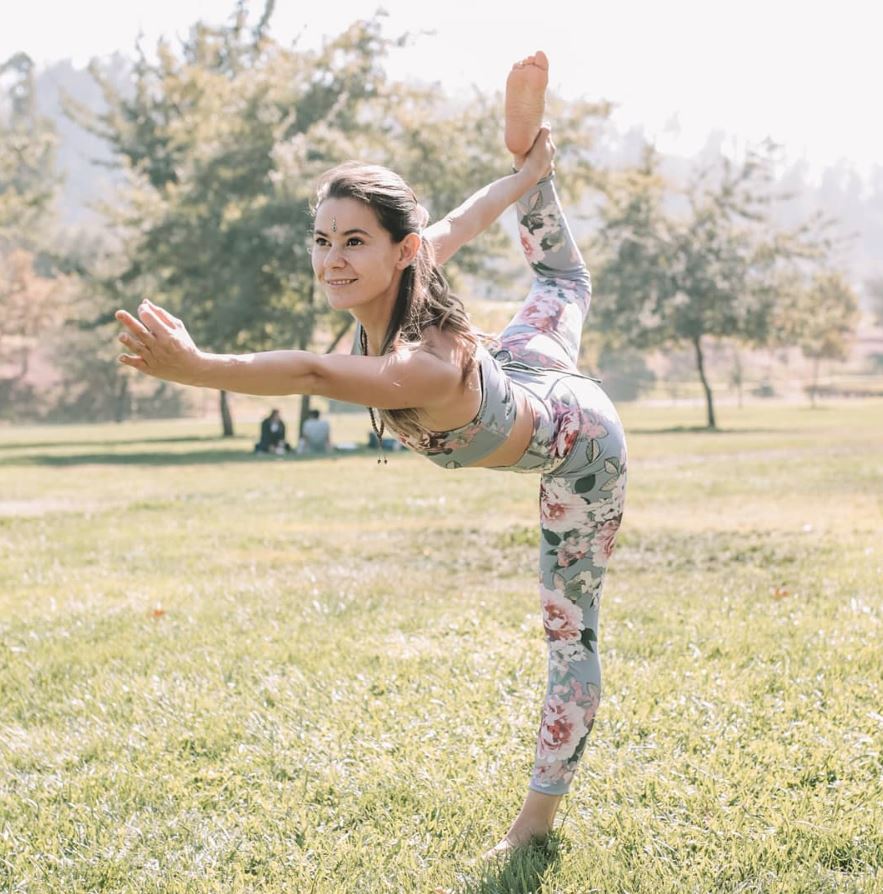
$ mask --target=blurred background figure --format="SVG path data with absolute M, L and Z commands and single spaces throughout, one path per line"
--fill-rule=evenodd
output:
M 269 415 L 261 423 L 260 441 L 254 445 L 254 452 L 283 454 L 291 451 L 291 445 L 285 440 L 286 428 L 281 418 L 279 410 L 274 408 Z
M 319 410 L 312 409 L 303 425 L 299 448 L 299 453 L 328 453 L 332 448 L 330 434 L 330 425 L 328 421 L 320 418 Z

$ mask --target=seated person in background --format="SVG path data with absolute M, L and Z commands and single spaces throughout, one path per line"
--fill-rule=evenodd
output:
M 302 433 L 299 452 L 308 453 L 324 453 L 331 450 L 330 427 L 328 421 L 320 418 L 320 412 L 314 409 L 309 411 L 309 415 L 303 424 Z
M 278 409 L 272 409 L 270 415 L 262 421 L 260 440 L 254 447 L 254 452 L 275 453 L 280 454 L 291 451 L 291 446 L 285 439 L 286 428 Z

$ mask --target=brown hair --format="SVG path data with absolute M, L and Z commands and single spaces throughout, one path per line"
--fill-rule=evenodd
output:
M 462 300 L 451 292 L 447 280 L 435 262 L 432 246 L 424 239 L 415 259 L 402 273 L 398 291 L 380 353 L 386 354 L 405 344 L 419 344 L 427 327 L 436 326 L 472 346 L 468 361 L 464 364 L 463 375 L 464 380 L 474 366 L 474 349 L 478 342 L 478 336 L 471 324 Z M 429 218 L 428 211 L 419 204 L 413 191 L 399 175 L 381 166 L 349 161 L 332 169 L 321 177 L 317 187 L 316 208 L 327 198 L 351 198 L 364 203 L 374 212 L 380 225 L 388 232 L 395 243 L 401 242 L 409 233 L 421 233 Z M 417 409 L 377 410 L 380 419 L 402 434 L 419 438 L 427 429 L 419 423 Z

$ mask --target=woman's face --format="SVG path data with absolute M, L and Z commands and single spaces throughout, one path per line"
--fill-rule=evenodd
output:
M 368 304 L 379 298 L 394 300 L 400 274 L 410 261 L 404 239 L 402 243 L 393 242 L 390 233 L 381 226 L 373 210 L 363 202 L 350 198 L 327 198 L 318 208 L 315 219 L 312 252 L 313 270 L 332 308 L 342 310 L 351 309 Z

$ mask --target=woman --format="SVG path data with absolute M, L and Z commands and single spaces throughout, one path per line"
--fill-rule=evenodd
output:
M 352 163 L 328 171 L 318 186 L 312 266 L 332 308 L 349 310 L 358 322 L 354 355 L 318 355 L 302 351 L 277 351 L 246 355 L 211 355 L 198 350 L 180 320 L 147 301 L 139 307 L 139 320 L 120 310 L 116 317 L 128 329 L 119 338 L 133 353 L 120 356 L 121 362 L 145 373 L 181 383 L 259 395 L 312 394 L 369 406 L 378 437 L 386 424 L 409 446 L 447 469 L 474 466 L 540 474 L 540 594 L 549 655 L 549 678 L 528 794 L 518 816 L 491 855 L 546 837 L 586 744 L 600 698 L 601 676 L 597 647 L 598 609 L 605 570 L 622 514 L 626 469 L 625 441 L 616 411 L 597 383 L 577 371 L 580 333 L 590 298 L 590 278 L 561 211 L 552 179 L 554 148 L 548 127 L 540 126 L 549 65 L 541 52 L 513 67 L 507 82 L 506 142 L 514 157 L 514 173 L 490 184 L 441 221 L 424 230 L 428 216 L 402 179 L 386 169 Z M 535 277 L 529 296 L 491 351 L 478 339 L 459 300 L 450 294 L 439 266 L 516 201 L 521 242 Z

